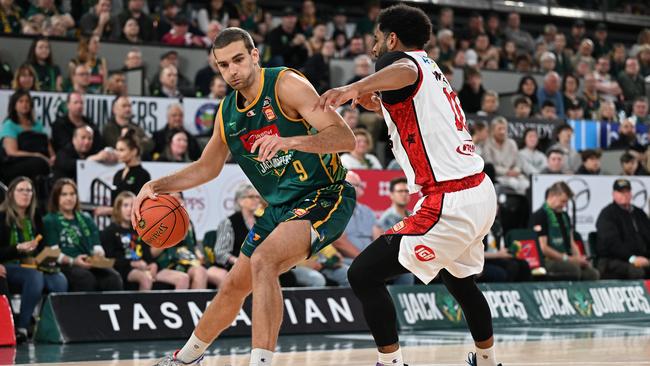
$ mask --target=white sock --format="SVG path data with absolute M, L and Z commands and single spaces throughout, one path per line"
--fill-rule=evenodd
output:
M 206 350 L 210 344 L 202 341 L 193 332 L 191 336 L 183 347 L 176 355 L 176 359 L 177 359 L 185 363 L 190 363 L 198 359 Z
M 251 352 L 251 356 L 249 366 L 270 366 L 272 361 L 273 356 L 273 352 L 268 350 L 258 348 L 254 348 Z
M 401 347 L 394 352 L 390 353 L 384 353 L 378 352 L 378 360 L 380 364 L 387 366 L 404 366 L 403 361 L 402 353 L 401 352 Z
M 491 348 L 483 349 L 476 347 L 477 366 L 497 366 L 495 354 L 495 349 L 494 344 Z

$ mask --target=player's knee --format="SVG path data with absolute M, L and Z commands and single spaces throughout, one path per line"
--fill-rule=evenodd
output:
M 358 291 L 368 284 L 368 280 L 372 277 L 371 275 L 361 261 L 355 260 L 349 268 L 347 272 L 348 280 L 350 285 L 354 291 Z
M 278 277 L 280 274 L 279 266 L 272 260 L 266 256 L 260 251 L 255 251 L 250 259 L 251 266 L 251 270 L 254 277 L 263 278 L 272 277 Z

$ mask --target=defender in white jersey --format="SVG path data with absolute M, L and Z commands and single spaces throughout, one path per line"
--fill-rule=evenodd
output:
M 470 353 L 467 363 L 476 366 L 496 366 L 490 309 L 472 276 L 482 271 L 484 261 L 482 240 L 489 231 L 496 213 L 496 195 L 491 181 L 483 172 L 483 159 L 477 155 L 465 122 L 465 116 L 455 92 L 437 65 L 422 49 L 431 32 L 431 24 L 426 14 L 417 8 L 400 4 L 383 10 L 379 16 L 373 52 L 377 58 L 376 73 L 350 85 L 330 90 L 322 95 L 318 108 L 334 108 L 350 100 L 383 115 L 387 124 L 394 156 L 406 174 L 410 193 L 422 193 L 413 215 L 397 224 L 369 246 L 355 259 L 348 273 L 350 284 L 363 305 L 365 316 L 379 350 L 377 366 L 403 365 L 398 339 L 395 310 L 384 283 L 387 279 L 410 271 L 426 284 L 439 275 L 462 308 L 476 345 L 476 353 Z

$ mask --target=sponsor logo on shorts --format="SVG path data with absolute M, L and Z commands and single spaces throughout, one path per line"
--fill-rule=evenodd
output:
M 430 248 L 424 245 L 417 245 L 414 250 L 415 255 L 418 260 L 424 262 L 430 261 L 436 258 L 435 252 Z
M 308 210 L 300 208 L 297 208 L 293 210 L 293 212 L 297 217 L 301 217 L 305 216 L 308 212 Z

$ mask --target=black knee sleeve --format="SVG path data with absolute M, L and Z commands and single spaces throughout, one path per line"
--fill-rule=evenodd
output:
M 457 278 L 451 275 L 448 271 L 443 269 L 440 273 L 441 277 L 447 288 L 461 306 L 469 328 L 474 340 L 477 342 L 488 340 L 493 334 L 491 314 L 489 306 L 483 294 L 477 286 L 473 276 L 462 278 Z

